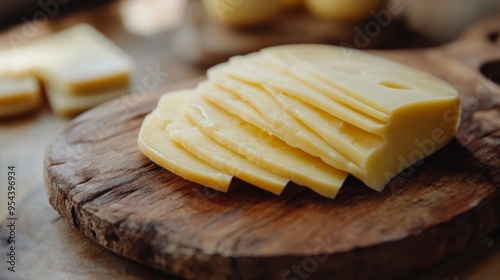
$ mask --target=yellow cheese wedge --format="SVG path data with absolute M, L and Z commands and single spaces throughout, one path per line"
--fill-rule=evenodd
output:
M 0 78 L 0 118 L 9 117 L 29 112 L 34 110 L 40 106 L 42 101 L 40 88 L 36 78 L 31 77 L 21 79 L 7 78 Z
M 348 50 L 343 48 L 320 45 L 295 45 L 284 48 L 276 47 L 263 50 L 264 59 L 287 68 L 295 78 L 300 79 L 305 73 L 311 73 L 318 78 L 308 78 L 301 80 L 312 87 L 319 84 L 324 84 L 323 88 L 331 88 L 340 90 L 339 94 L 343 93 L 343 98 L 339 96 L 339 100 L 371 116 L 377 118 L 367 108 L 371 108 L 384 113 L 391 117 L 395 110 L 407 104 L 413 103 L 457 99 L 457 93 L 455 89 L 445 82 L 432 75 L 385 58 L 360 51 Z M 323 91 L 326 96 L 332 94 Z
M 150 159 L 157 164 L 170 171 L 182 177 L 187 180 L 224 192 L 228 190 L 232 177 L 231 175 L 219 170 L 196 157 L 169 138 L 164 128 L 157 119 L 154 113 L 147 115 L 139 131 L 138 143 L 139 149 Z
M 56 112 L 61 112 L 65 115 L 70 111 L 72 116 L 96 105 L 130 91 L 133 65 L 131 58 L 103 35 L 89 25 L 81 24 L 26 45 L 21 46 L 16 50 L 7 51 L 0 53 L 0 76 L 10 76 L 20 78 L 34 76 L 46 87 L 49 102 Z
M 287 178 L 324 196 L 331 198 L 335 197 L 347 176 L 347 174 L 324 163 L 320 158 L 314 157 L 298 149 L 291 147 L 279 139 L 242 120 L 237 118 L 203 99 L 199 94 L 189 94 L 186 100 L 185 108 L 191 120 L 204 132 L 223 145 L 243 155 L 261 167 Z
M 157 110 L 154 111 L 161 123 L 166 124 L 166 129 L 171 140 L 177 142 L 187 150 L 201 159 L 221 170 L 248 183 L 278 195 L 283 191 L 289 180 L 260 167 L 249 161 L 243 156 L 223 146 L 205 134 L 188 119 L 183 109 L 184 97 L 190 91 L 180 91 L 166 94 L 158 102 Z
M 374 55 L 331 46 L 311 45 L 292 45 L 265 49 L 259 53 L 233 58 L 229 62 L 210 69 L 208 78 L 216 80 L 218 75 L 225 75 L 242 81 L 251 86 L 256 84 L 274 96 L 283 108 L 306 124 L 332 145 L 343 151 L 344 155 L 362 168 L 362 173 L 352 172 L 346 168 L 340 168 L 351 173 L 373 189 L 380 190 L 395 176 L 409 166 L 444 146 L 453 138 L 457 130 L 460 112 L 460 106 L 457 91 L 441 80 L 426 73 Z M 370 150 L 369 143 L 376 144 Z M 349 139 L 353 140 L 348 149 Z M 334 123 L 337 128 L 332 130 Z M 332 140 L 337 135 L 338 140 Z

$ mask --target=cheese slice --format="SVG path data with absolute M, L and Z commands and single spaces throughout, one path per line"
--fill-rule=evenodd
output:
M 273 70 L 273 66 L 266 66 L 261 64 L 253 65 L 253 59 L 244 64 L 227 64 L 216 67 L 208 71 L 209 78 L 219 75 L 226 75 L 248 83 L 258 84 L 267 91 L 274 94 L 285 94 L 297 98 L 330 114 L 334 114 L 337 118 L 354 125 L 368 132 L 380 135 L 384 133 L 386 123 L 362 112 L 357 109 L 341 103 L 336 102 L 296 79 L 278 70 Z
M 295 78 L 300 79 L 310 85 L 325 84 L 323 88 L 327 87 L 335 89 L 344 94 L 343 102 L 371 116 L 371 113 L 365 109 L 369 107 L 391 116 L 395 109 L 410 103 L 427 102 L 445 100 L 458 97 L 455 89 L 445 82 L 427 73 L 387 59 L 361 51 L 349 50 L 343 48 L 320 45 L 295 45 L 284 48 L 274 47 L 263 50 L 263 59 L 288 70 Z M 304 73 L 314 74 L 304 78 Z M 313 79 L 308 78 L 312 76 L 317 76 Z
M 362 170 L 337 150 L 331 146 L 305 125 L 294 117 L 286 112 L 273 98 L 257 88 L 226 78 L 222 82 L 227 90 L 231 90 L 231 93 L 225 91 L 207 83 L 200 86 L 198 90 L 203 97 L 232 114 L 239 117 L 249 123 L 266 132 L 275 136 L 292 147 L 300 149 L 309 154 L 320 158 L 326 163 L 333 167 L 355 174 L 360 175 Z M 214 83 L 220 83 L 217 79 Z M 242 100 L 248 100 L 251 102 L 245 102 Z
M 335 197 L 348 174 L 326 164 L 319 158 L 310 155 L 298 149 L 291 147 L 281 140 L 234 116 L 205 100 L 199 94 L 189 94 L 186 100 L 186 111 L 191 120 L 204 132 L 223 145 L 245 156 L 249 160 L 262 167 L 289 179 L 297 184 L 308 188 L 324 196 L 331 198 Z
M 260 167 L 293 181 L 327 197 L 335 197 L 348 173 L 354 175 L 368 186 L 379 191 L 392 179 L 411 165 L 445 146 L 456 134 L 460 119 L 460 102 L 457 91 L 443 81 L 429 74 L 374 55 L 338 47 L 315 45 L 290 45 L 269 48 L 253 54 L 231 58 L 228 62 L 215 66 L 208 71 L 208 80 L 186 95 L 185 100 L 177 103 L 184 107 L 185 113 L 189 119 L 167 128 L 169 135 L 189 150 L 210 162 L 209 149 L 202 156 L 203 140 L 209 139 L 243 156 Z M 159 107 L 157 111 L 158 116 L 167 116 L 173 109 L 166 110 Z M 197 143 L 191 139 L 201 139 Z
M 47 88 L 48 101 L 55 112 L 64 115 L 75 115 L 98 104 L 129 92 L 131 85 L 133 64 L 131 58 L 106 37 L 89 25 L 85 24 L 80 24 L 29 44 L 24 45 L 15 50 L 11 50 L 0 53 L 0 77 L 14 77 L 18 78 L 35 77 Z
M 302 102 L 298 99 L 284 94 L 273 95 L 280 105 L 284 109 L 305 123 L 308 127 L 319 135 L 328 143 L 337 148 L 339 152 L 359 167 L 365 167 L 367 158 L 378 148 L 384 143 L 383 138 L 365 131 L 359 128 L 341 120 L 333 116 L 306 103 Z
M 51 105 L 52 110 L 57 114 L 61 116 L 68 117 L 73 117 L 86 110 L 100 104 L 127 94 L 131 91 L 127 88 L 125 89 L 112 91 L 104 93 L 98 95 L 78 96 L 73 96 L 65 94 L 49 88 L 46 89 L 48 99 Z
M 289 181 L 289 180 L 260 167 L 249 161 L 244 157 L 225 147 L 218 143 L 202 132 L 196 127 L 189 123 L 184 126 L 178 126 L 179 124 L 170 125 L 167 130 L 171 139 L 176 142 L 181 144 L 184 148 L 201 159 L 221 170 L 248 183 L 267 191 L 278 195 L 282 193 Z
M 130 57 L 107 38 L 88 24 L 80 24 L 29 44 L 23 45 L 19 49 L 1 54 L 0 67 L 0 73 L 4 72 L 20 77 L 28 75 L 34 75 L 50 88 L 67 95 L 84 96 L 119 90 L 130 86 L 133 62 Z
M 242 81 L 251 87 L 257 84 L 273 96 L 283 108 L 300 120 L 343 154 L 348 159 L 362 168 L 362 172 L 354 172 L 348 168 L 337 165 L 341 170 L 351 173 L 373 189 L 380 190 L 395 176 L 409 166 L 444 146 L 451 140 L 456 133 L 459 121 L 460 103 L 456 90 L 441 80 L 426 73 L 374 55 L 352 51 L 349 57 L 349 50 L 337 47 L 313 45 L 293 45 L 265 49 L 258 53 L 232 59 L 227 63 L 215 67 L 209 71 L 209 80 L 219 81 L 218 77 L 225 76 Z
M 33 111 L 41 105 L 42 101 L 40 88 L 37 80 L 33 76 L 20 79 L 10 78 L 0 78 L 0 118 L 9 117 Z
M 249 161 L 243 156 L 223 146 L 205 134 L 188 119 L 183 109 L 184 98 L 179 98 L 179 95 L 183 97 L 190 93 L 181 91 L 163 95 L 158 104 L 157 109 L 155 113 L 161 123 L 166 124 L 166 129 L 171 140 L 175 141 L 182 146 L 188 151 L 217 168 L 225 172 L 246 182 L 275 194 L 279 194 L 283 191 L 289 180 L 260 167 Z
M 143 154 L 155 163 L 187 180 L 224 192 L 228 190 L 232 177 L 231 175 L 219 170 L 196 157 L 192 154 L 170 139 L 164 128 L 160 123 L 154 113 L 146 116 L 140 130 L 138 140 L 138 145 Z

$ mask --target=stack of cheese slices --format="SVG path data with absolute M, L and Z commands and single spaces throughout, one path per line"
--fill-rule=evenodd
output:
M 443 81 L 429 74 L 369 53 L 322 45 L 287 45 L 269 48 L 244 56 L 233 57 L 228 62 L 215 66 L 208 71 L 208 79 L 196 88 L 167 93 L 162 96 L 155 110 L 144 119 L 138 141 L 141 151 L 153 161 L 185 179 L 226 192 L 233 176 L 275 194 L 280 194 L 289 181 L 308 188 L 326 197 L 335 197 L 349 173 L 374 190 L 381 191 L 390 180 L 407 167 L 446 145 L 456 133 L 460 117 L 460 103 L 456 90 Z
M 0 117 L 12 116 L 30 111 L 40 106 L 42 91 L 46 92 L 50 104 L 55 113 L 65 116 L 73 116 L 98 104 L 130 92 L 133 65 L 132 59 L 111 41 L 91 26 L 86 24 L 81 24 L 33 42 L 15 48 L 0 52 Z

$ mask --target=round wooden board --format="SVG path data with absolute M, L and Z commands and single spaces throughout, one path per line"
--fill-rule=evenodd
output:
M 456 139 L 443 149 L 404 171 L 380 193 L 374 192 L 353 178 L 349 178 L 336 200 L 329 200 L 297 186 L 289 186 L 283 195 L 275 196 L 237 180 L 233 182 L 229 193 L 222 194 L 184 180 L 156 165 L 143 156 L 136 146 L 137 135 L 144 116 L 154 108 L 161 93 L 177 88 L 194 87 L 199 79 L 146 95 L 132 95 L 111 102 L 90 111 L 75 119 L 47 149 L 45 163 L 46 193 L 51 204 L 68 223 L 74 225 L 86 236 L 114 252 L 142 263 L 191 279 L 355 279 L 396 278 L 436 262 L 454 253 L 499 225 L 500 143 L 500 93 L 497 85 L 485 78 L 478 69 L 483 63 L 500 59 L 500 43 L 490 37 L 491 26 L 500 31 L 499 20 L 487 20 L 474 27 L 457 42 L 437 49 L 387 52 L 381 54 L 431 72 L 447 80 L 459 90 L 463 103 L 463 120 Z

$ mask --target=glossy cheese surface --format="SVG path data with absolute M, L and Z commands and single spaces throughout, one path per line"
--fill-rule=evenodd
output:
M 256 53 L 234 57 L 227 62 L 208 69 L 208 80 L 200 83 L 197 88 L 183 92 L 185 99 L 176 105 L 184 107 L 177 117 L 183 120 L 167 129 L 169 136 L 192 153 L 225 171 L 223 161 L 231 162 L 241 168 L 250 162 L 327 197 L 335 197 L 348 174 L 352 174 L 370 188 L 380 191 L 396 176 L 411 165 L 440 149 L 453 139 L 457 131 L 460 119 L 460 102 L 457 91 L 445 82 L 427 73 L 372 54 L 333 46 L 315 45 L 286 45 L 264 49 Z M 174 105 L 163 106 L 161 100 L 155 114 L 161 119 L 173 118 Z M 215 160 L 216 147 L 230 149 L 233 153 L 220 153 L 224 158 Z M 226 157 L 234 157 L 233 162 Z
M 154 111 L 161 123 L 165 125 L 167 133 L 171 139 L 199 158 L 217 168 L 226 172 L 231 175 L 260 188 L 279 195 L 283 191 L 289 180 L 260 167 L 248 160 L 243 156 L 223 146 L 205 134 L 189 120 L 183 109 L 184 98 L 179 98 L 179 95 L 183 97 L 189 93 L 178 92 L 163 96 L 158 103 L 158 108 Z
M 186 100 L 186 109 L 189 117 L 201 130 L 223 145 L 243 155 L 249 160 L 260 166 L 289 179 L 297 184 L 308 188 L 326 197 L 335 197 L 348 174 L 326 164 L 320 159 L 288 145 L 283 141 L 232 115 L 222 110 L 196 94 L 191 94 Z
M 167 133 L 158 120 L 155 114 L 150 114 L 145 118 L 140 131 L 138 141 L 138 145 L 143 154 L 157 164 L 163 167 L 171 172 L 183 177 L 183 178 L 202 185 L 210 187 L 223 192 L 227 191 L 231 182 L 232 176 L 222 171 L 221 171 L 201 160 L 170 139 Z
M 300 149 L 309 154 L 320 158 L 326 163 L 334 167 L 354 173 L 360 173 L 360 169 L 347 158 L 338 150 L 331 146 L 323 139 L 302 122 L 289 113 L 277 102 L 270 96 L 256 88 L 246 87 L 247 91 L 229 86 L 225 88 L 235 94 L 234 95 L 210 85 L 204 85 L 198 88 L 201 95 L 206 99 L 211 101 L 230 113 L 239 117 L 249 123 L 266 132 L 275 136 L 292 147 Z M 252 100 L 246 103 L 245 100 Z M 238 82 L 234 81 L 237 86 Z
M 286 67 L 293 76 L 298 79 L 306 72 L 311 74 L 322 82 L 316 83 L 317 79 L 301 79 L 310 85 L 325 83 L 332 91 L 336 89 L 339 93 L 338 99 L 355 108 L 371 116 L 375 117 L 368 109 L 368 107 L 389 115 L 399 108 L 411 103 L 428 102 L 457 98 L 457 91 L 444 81 L 432 75 L 385 58 L 357 50 L 349 50 L 342 48 L 319 45 L 296 45 L 284 48 L 280 47 L 269 48 L 263 51 L 263 56 L 282 69 Z
M 354 108 L 344 104 L 337 102 L 318 92 L 311 87 L 297 79 L 274 67 L 270 62 L 259 57 L 255 58 L 251 56 L 246 60 L 241 59 L 235 60 L 228 64 L 217 66 L 208 72 L 210 79 L 216 75 L 223 74 L 242 81 L 253 84 L 258 84 L 267 91 L 273 94 L 285 94 L 297 98 L 330 114 L 334 114 L 340 119 L 357 126 L 366 131 L 379 134 L 383 133 L 384 126 L 385 122 L 377 119 Z
M 442 147 L 451 140 L 457 131 L 460 112 L 460 102 L 456 90 L 443 81 L 422 71 L 367 53 L 329 46 L 315 45 L 293 45 L 268 48 L 258 53 L 233 58 L 228 62 L 208 70 L 209 80 L 216 82 L 223 76 L 246 83 L 248 88 L 258 85 L 274 97 L 284 109 L 308 126 L 326 141 L 337 148 L 351 162 L 361 168 L 361 172 L 334 164 L 342 170 L 351 173 L 373 189 L 382 190 L 389 180 L 409 166 Z

